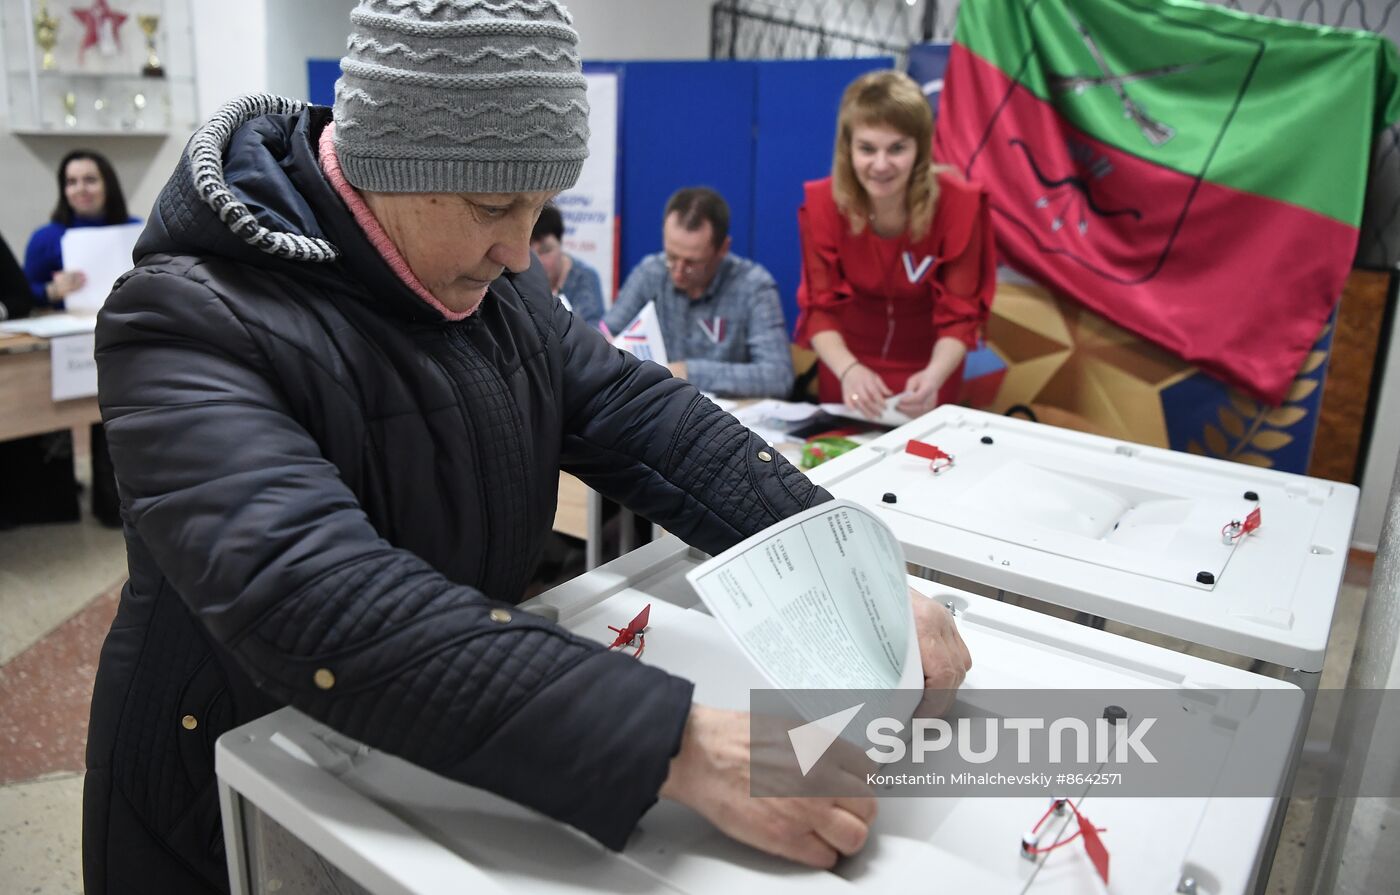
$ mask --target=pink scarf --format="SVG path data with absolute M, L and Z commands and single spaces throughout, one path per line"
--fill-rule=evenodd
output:
M 336 154 L 333 141 L 334 123 L 326 125 L 319 142 L 319 161 L 323 171 L 336 191 L 349 208 L 356 221 L 366 236 L 392 270 L 418 297 L 448 320 L 457 321 L 464 319 L 480 307 L 480 303 L 468 311 L 451 311 L 429 292 L 408 266 L 406 261 L 360 195 L 345 177 Z

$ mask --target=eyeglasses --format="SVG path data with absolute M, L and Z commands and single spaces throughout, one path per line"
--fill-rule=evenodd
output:
M 702 269 L 710 262 L 709 259 L 699 260 L 678 257 L 669 255 L 663 255 L 664 263 L 668 270 L 674 270 L 679 269 L 682 273 L 687 273 Z

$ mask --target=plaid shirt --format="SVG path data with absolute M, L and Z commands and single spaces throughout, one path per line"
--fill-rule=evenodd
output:
M 721 263 L 705 294 L 693 300 L 674 286 L 661 252 L 648 256 L 629 274 L 603 324 L 615 334 L 630 324 L 650 300 L 655 302 L 668 359 L 686 361 L 688 380 L 702 391 L 734 397 L 787 397 L 794 383 L 790 347 L 778 291 L 773 278 L 761 265 L 729 253 Z

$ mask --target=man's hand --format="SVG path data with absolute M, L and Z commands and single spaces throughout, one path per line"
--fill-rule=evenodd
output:
M 863 847 L 877 810 L 873 797 L 750 797 L 750 782 L 755 772 L 750 756 L 758 755 L 760 775 L 787 773 L 795 760 L 789 745 L 775 750 L 771 768 L 763 758 L 765 748 L 751 753 L 749 714 L 694 705 L 686 724 L 680 751 L 671 762 L 669 775 L 659 794 L 690 806 L 730 837 L 762 850 L 816 868 L 831 868 L 841 855 L 852 855 Z M 824 791 L 855 792 L 865 787 L 855 768 L 849 771 L 832 770 L 832 778 L 818 785 Z
M 687 378 L 688 371 L 686 361 L 676 361 L 668 364 L 667 366 L 673 376 L 684 379 Z
M 914 714 L 918 717 L 936 717 L 943 714 L 951 707 L 956 691 L 961 685 L 972 665 L 970 654 L 958 631 L 952 615 L 946 607 L 910 588 L 910 596 L 913 606 L 924 677 L 925 697 Z

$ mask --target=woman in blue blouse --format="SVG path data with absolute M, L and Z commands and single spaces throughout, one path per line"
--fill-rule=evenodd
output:
M 86 284 L 85 272 L 65 268 L 60 240 L 67 229 L 138 222 L 129 215 L 123 192 L 111 163 L 99 153 L 81 149 L 68 153 L 58 165 L 58 198 L 50 222 L 33 232 L 25 252 L 24 273 L 36 306 L 62 308 L 65 297 Z M 77 521 L 79 514 L 77 502 L 78 491 L 73 472 L 71 433 L 66 430 L 0 443 L 0 467 L 6 472 L 0 480 L 0 528 L 21 524 Z M 102 424 L 98 423 L 91 427 L 92 491 L 92 513 L 103 524 L 113 528 L 121 524 L 115 481 Z
M 58 167 L 58 199 L 49 223 L 37 229 L 31 237 L 26 250 L 24 268 L 36 305 L 61 307 L 65 297 L 85 284 L 83 271 L 65 269 L 62 256 L 61 241 L 63 234 L 70 228 L 136 223 L 138 219 L 130 216 L 122 190 L 111 163 L 99 153 L 79 148 L 67 154 Z

